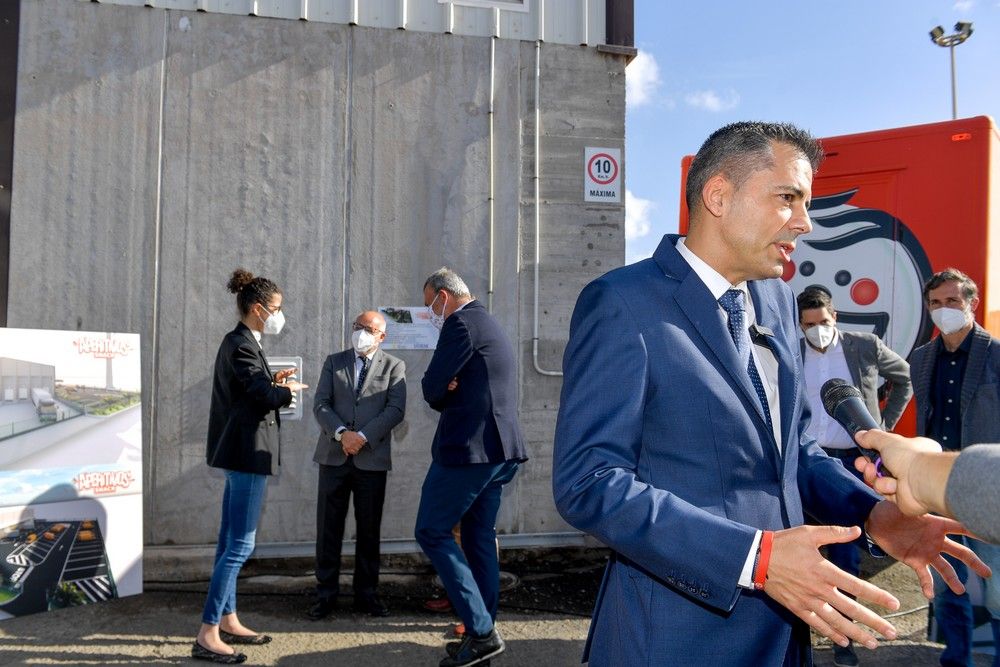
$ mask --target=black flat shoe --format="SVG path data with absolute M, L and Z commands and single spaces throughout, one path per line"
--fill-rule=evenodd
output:
M 265 634 L 245 635 L 237 635 L 224 631 L 220 630 L 220 638 L 228 644 L 257 645 L 263 645 L 271 642 L 273 638 Z
M 222 664 L 241 664 L 247 660 L 247 656 L 241 653 L 223 654 L 212 651 L 202 646 L 196 641 L 192 646 L 191 652 L 192 658 Z

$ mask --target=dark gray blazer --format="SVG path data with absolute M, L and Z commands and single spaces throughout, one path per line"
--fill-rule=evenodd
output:
M 369 441 L 354 458 L 355 465 L 360 469 L 375 471 L 387 471 L 391 469 L 391 447 L 392 429 L 404 419 L 406 398 L 405 363 L 380 349 L 376 351 L 359 398 L 355 393 L 355 353 L 352 348 L 329 356 L 325 362 L 316 392 L 313 411 L 321 430 L 313 460 L 319 464 L 337 466 L 346 462 L 347 457 L 334 437 L 340 427 L 363 432 Z
M 910 368 L 906 361 L 883 343 L 879 337 L 873 334 L 838 330 L 846 362 L 851 375 L 851 383 L 860 390 L 866 406 L 874 419 L 887 430 L 891 430 L 896 425 L 913 393 L 910 376 Z M 878 377 L 883 378 L 889 383 L 885 409 L 880 411 L 878 392 Z M 804 359 L 806 341 L 800 338 L 800 350 Z
M 961 445 L 1000 442 L 1000 342 L 978 324 L 975 324 L 969 335 L 973 337 L 965 371 L 960 399 L 961 429 Z M 939 338 L 935 339 L 913 351 L 910 359 L 912 380 L 917 402 L 917 435 L 926 435 L 928 421 L 931 415 L 930 395 L 936 357 L 941 345 Z

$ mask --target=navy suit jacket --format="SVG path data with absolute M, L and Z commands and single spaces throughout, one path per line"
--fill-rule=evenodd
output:
M 748 286 L 759 324 L 772 332 L 766 338 L 779 363 L 781 453 L 727 329 L 724 313 L 707 287 L 675 249 L 676 235 L 665 236 L 652 258 L 609 272 L 586 287 L 577 301 L 564 360 L 564 381 L 554 447 L 553 486 L 557 509 L 570 524 L 598 538 L 613 550 L 598 596 L 585 656 L 594 665 L 780 665 L 790 642 L 804 658 L 810 650 L 804 624 L 762 592 L 739 588 L 738 581 L 757 529 L 777 530 L 803 524 L 805 512 L 822 524 L 862 525 L 879 498 L 824 452 L 805 433 L 807 422 L 792 291 L 780 280 L 751 281 Z
M 430 407 L 441 413 L 432 448 L 433 461 L 445 465 L 461 465 L 479 463 L 499 463 L 510 460 L 526 461 L 524 438 L 518 421 L 517 372 L 513 348 L 498 322 L 477 299 L 445 319 L 434 354 L 422 379 L 423 396 Z M 447 391 L 448 383 L 457 376 L 458 386 L 455 391 Z

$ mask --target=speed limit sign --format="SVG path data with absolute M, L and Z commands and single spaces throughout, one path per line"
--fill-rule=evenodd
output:
M 585 151 L 584 168 L 584 200 L 588 202 L 621 203 L 621 149 L 586 147 Z

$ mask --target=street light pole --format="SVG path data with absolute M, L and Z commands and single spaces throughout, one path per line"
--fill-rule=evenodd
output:
M 946 35 L 942 27 L 938 26 L 930 31 L 931 40 L 939 46 L 950 48 L 952 112 L 953 119 L 957 119 L 957 91 L 955 57 L 955 47 L 967 40 L 973 32 L 973 24 L 969 22 L 957 22 L 955 26 L 955 33 Z
M 951 86 L 952 108 L 952 112 L 953 120 L 957 119 L 957 89 L 956 76 L 955 53 L 955 45 L 951 45 L 949 48 L 950 52 L 951 70 Z

